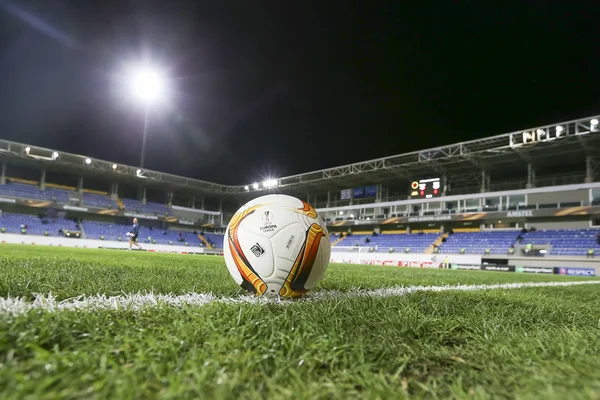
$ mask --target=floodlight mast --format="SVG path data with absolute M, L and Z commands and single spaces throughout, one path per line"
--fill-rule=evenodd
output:
M 144 124 L 142 140 L 142 144 L 140 160 L 140 168 L 144 168 L 145 155 L 146 141 L 148 126 L 148 118 L 149 108 L 147 104 L 145 105 L 144 118 Z

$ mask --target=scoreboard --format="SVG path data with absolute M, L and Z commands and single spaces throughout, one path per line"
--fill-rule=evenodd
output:
M 410 188 L 410 196 L 413 198 L 428 198 L 437 197 L 441 196 L 441 182 L 440 178 L 433 178 L 429 179 L 424 179 L 417 181 L 412 181 Z

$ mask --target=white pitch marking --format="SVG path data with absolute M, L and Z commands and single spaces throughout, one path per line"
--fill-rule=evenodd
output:
M 0 298 L 0 315 L 5 314 L 18 315 L 34 310 L 42 310 L 47 312 L 68 311 L 125 310 L 139 310 L 162 306 L 178 307 L 185 306 L 200 307 L 211 303 L 234 304 L 279 304 L 284 305 L 300 302 L 315 301 L 327 299 L 359 297 L 371 297 L 378 298 L 397 297 L 419 292 L 467 291 L 506 290 L 526 288 L 553 287 L 561 287 L 600 284 L 600 280 L 588 281 L 556 282 L 534 282 L 479 285 L 412 286 L 400 286 L 370 290 L 360 289 L 352 289 L 348 291 L 333 291 L 327 290 L 311 292 L 301 299 L 291 300 L 268 297 L 256 297 L 247 295 L 236 297 L 227 297 L 217 296 L 211 293 L 192 293 L 181 295 L 159 294 L 130 294 L 119 296 L 108 297 L 104 295 L 81 296 L 60 301 L 50 294 L 45 295 L 37 294 L 31 302 L 21 298 Z

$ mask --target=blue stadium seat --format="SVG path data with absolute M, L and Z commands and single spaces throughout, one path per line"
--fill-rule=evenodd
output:
M 483 255 L 489 248 L 491 254 L 507 254 L 510 247 L 515 244 L 520 231 L 514 230 L 505 231 L 499 230 L 497 231 L 463 232 L 457 232 L 447 238 L 446 242 L 442 243 L 439 248 L 440 253 L 451 254 L 459 254 L 461 249 L 465 249 L 465 254 L 472 254 Z
M 391 247 L 396 251 L 404 251 L 408 247 L 412 253 L 422 253 L 441 235 L 438 233 L 426 233 L 422 234 L 381 234 L 376 236 L 368 235 L 351 235 L 346 237 L 336 245 L 339 246 L 367 247 L 374 247 L 377 252 L 388 252 Z M 368 238 L 370 242 L 366 242 Z
M 549 255 L 582 256 L 587 255 L 589 249 L 593 249 L 598 255 L 600 252 L 600 246 L 597 242 L 596 238 L 600 229 L 571 229 L 567 230 L 541 230 L 530 232 L 522 235 L 524 239 L 522 244 L 543 245 L 548 245 L 552 246 Z
M 49 236 L 61 236 L 58 230 L 67 230 L 76 231 L 80 229 L 76 221 L 59 218 L 48 218 L 35 215 L 20 214 L 8 213 L 4 212 L 0 218 L 0 228 L 4 229 L 6 233 L 20 234 L 24 226 L 27 226 L 26 231 L 26 235 L 44 235 L 46 231 Z

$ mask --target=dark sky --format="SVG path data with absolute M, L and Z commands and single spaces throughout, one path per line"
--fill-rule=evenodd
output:
M 143 108 L 126 98 L 117 79 L 124 63 L 147 58 L 168 69 L 172 93 L 169 103 L 151 111 L 146 166 L 152 169 L 229 184 L 246 184 L 266 175 L 284 176 L 383 156 L 412 151 L 600 113 L 600 5 L 598 1 L 506 0 L 464 1 L 240 0 L 126 1 L 0 0 L 0 137 L 138 166 L 143 122 Z

